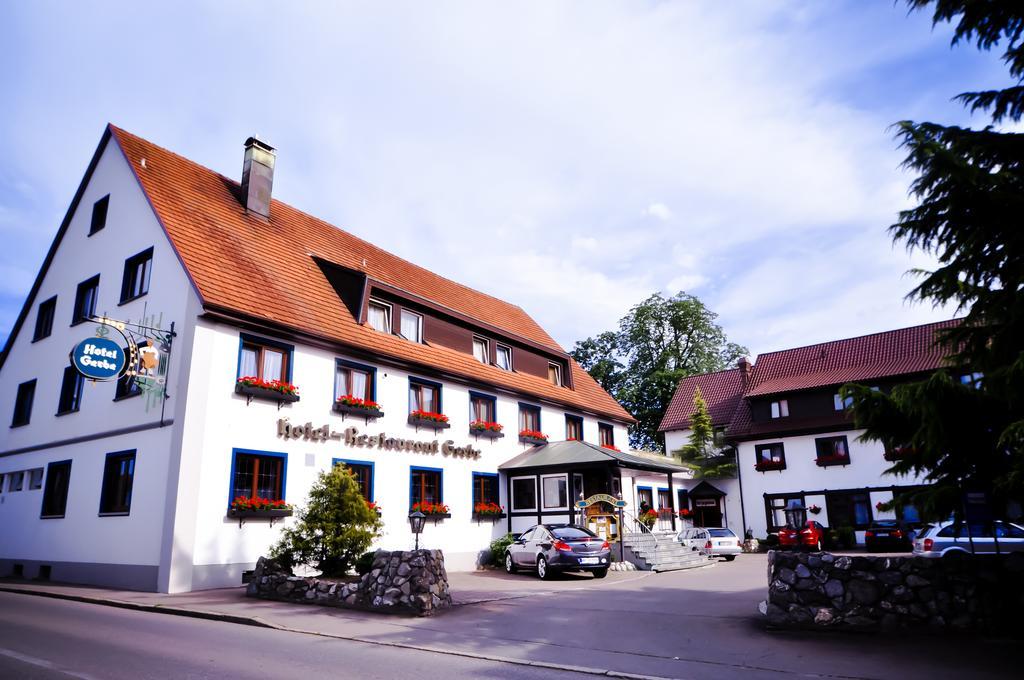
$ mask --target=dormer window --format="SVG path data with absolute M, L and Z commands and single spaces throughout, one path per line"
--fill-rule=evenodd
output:
M 474 336 L 473 341 L 473 355 L 478 361 L 484 364 L 489 364 L 489 344 L 486 339 Z
M 548 368 L 548 378 L 551 383 L 557 386 L 563 386 L 561 366 L 554 363 L 549 363 Z
M 422 316 L 418 314 L 402 308 L 400 316 L 400 335 L 411 342 L 422 343 L 422 326 L 423 320 Z
M 370 299 L 368 307 L 367 322 L 373 328 L 378 331 L 385 333 L 391 333 L 392 325 L 392 307 L 388 304 L 378 300 Z
M 788 400 L 780 400 L 771 403 L 771 417 L 775 419 L 789 416 Z
M 496 365 L 503 370 L 509 371 L 513 370 L 512 357 L 512 351 L 510 347 L 500 344 L 496 344 Z

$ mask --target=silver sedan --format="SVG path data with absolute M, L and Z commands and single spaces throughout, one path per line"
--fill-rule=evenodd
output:
M 706 552 L 712 556 L 722 556 L 728 561 L 734 560 L 736 555 L 742 552 L 741 541 L 731 529 L 719 527 L 698 527 L 685 529 L 679 532 L 677 539 L 682 545 Z

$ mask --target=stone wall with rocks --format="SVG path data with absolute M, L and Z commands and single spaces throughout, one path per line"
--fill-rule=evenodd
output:
M 342 583 L 310 577 L 296 576 L 273 560 L 263 557 L 259 559 L 247 588 L 247 596 L 283 601 L 323 605 L 391 613 L 429 616 L 452 606 L 442 551 L 422 549 L 414 551 L 376 551 L 370 571 L 361 577 L 358 582 Z
M 770 625 L 778 627 L 842 627 L 862 629 L 912 627 L 946 628 L 1022 635 L 1021 614 L 1024 609 L 1024 553 L 936 559 L 919 557 L 838 556 L 827 553 L 802 553 L 771 551 L 768 555 L 769 598 L 760 604 L 760 611 Z

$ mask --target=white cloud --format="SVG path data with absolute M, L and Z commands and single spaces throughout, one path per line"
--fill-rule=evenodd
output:
M 653 203 L 645 209 L 644 214 L 650 216 L 654 217 L 662 221 L 668 221 L 672 216 L 671 210 L 664 203 Z

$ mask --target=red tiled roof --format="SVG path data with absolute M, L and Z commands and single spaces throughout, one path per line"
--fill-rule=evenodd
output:
M 676 390 L 659 427 L 659 431 L 688 429 L 694 411 L 693 402 L 695 391 L 699 386 L 703 398 L 707 404 L 708 412 L 714 426 L 723 426 L 728 424 L 734 413 L 742 395 L 742 374 L 739 367 L 718 372 L 687 377 L 681 380 Z
M 348 233 L 277 200 L 272 200 L 270 220 L 248 214 L 237 198 L 238 183 L 112 125 L 108 128 L 118 142 L 206 306 L 233 311 L 344 345 L 557 402 L 618 420 L 632 422 L 632 417 L 580 367 L 569 358 L 574 390 L 556 386 L 543 378 L 481 364 L 470 355 L 434 345 L 415 344 L 361 325 L 350 313 L 314 261 L 312 255 L 364 273 L 369 277 L 447 307 L 454 311 L 544 347 L 563 357 L 566 352 L 521 308 L 452 281 L 398 257 Z
M 936 346 L 936 331 L 957 325 L 958 320 L 951 320 L 774 352 L 758 356 L 745 396 L 749 397 L 788 392 L 930 371 L 943 366 L 944 352 Z

